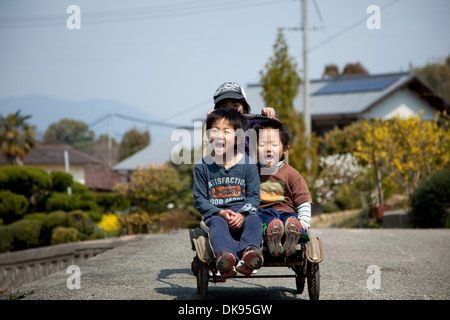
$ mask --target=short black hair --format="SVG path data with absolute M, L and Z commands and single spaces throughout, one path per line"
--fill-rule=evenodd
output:
M 280 139 L 283 145 L 283 150 L 286 150 L 287 147 L 290 143 L 290 133 L 286 125 L 279 120 L 277 119 L 268 119 L 260 122 L 253 126 L 253 128 L 256 132 L 258 138 L 259 138 L 260 130 L 271 128 L 269 129 L 275 129 L 279 130 Z
M 244 117 L 237 111 L 233 109 L 225 108 L 220 109 L 216 109 L 211 112 L 207 117 L 206 122 L 206 130 L 211 129 L 213 122 L 218 120 L 223 119 L 227 120 L 235 130 L 241 129 L 245 131 L 247 126 L 247 123 Z
M 221 100 L 215 104 L 214 109 L 219 109 L 219 108 L 226 100 L 230 100 L 234 102 L 238 102 L 242 104 L 243 108 L 243 113 L 245 114 L 249 114 L 251 110 L 250 106 L 249 105 L 245 99 L 239 99 L 227 98 Z

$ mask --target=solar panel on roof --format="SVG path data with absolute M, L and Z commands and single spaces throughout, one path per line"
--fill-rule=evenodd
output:
M 390 85 L 398 79 L 396 75 L 395 77 L 371 78 L 366 79 L 344 80 L 338 80 L 330 82 L 312 94 L 312 95 L 349 93 L 356 92 L 375 91 L 379 91 L 384 89 Z

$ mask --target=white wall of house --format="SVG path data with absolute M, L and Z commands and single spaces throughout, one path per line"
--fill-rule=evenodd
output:
M 85 174 L 84 165 L 70 165 L 69 169 L 69 173 L 73 176 L 73 180 L 82 184 L 85 184 Z M 65 172 L 65 166 L 63 165 L 47 165 L 40 164 L 36 165 L 32 165 L 34 166 L 42 169 L 48 173 L 50 174 L 53 171 L 61 171 Z
M 416 93 L 406 89 L 400 89 L 392 95 L 388 97 L 369 110 L 364 114 L 364 118 L 373 119 L 377 118 L 382 119 L 388 119 L 397 116 L 405 119 L 423 112 L 422 116 L 422 120 L 434 120 L 436 110 L 430 107 L 426 101 L 420 98 Z

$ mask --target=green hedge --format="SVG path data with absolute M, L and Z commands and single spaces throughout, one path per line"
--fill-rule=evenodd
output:
M 71 186 L 73 182 L 73 178 L 71 174 L 61 171 L 52 171 L 50 175 L 52 180 L 53 188 L 51 188 L 55 191 L 60 192 L 67 192 L 67 188 Z
M 26 198 L 30 198 L 32 195 L 42 191 L 43 190 L 51 190 L 52 186 L 52 181 L 50 175 L 43 170 L 36 167 L 28 166 L 17 167 L 15 166 L 6 166 L 0 168 L 0 189 L 10 190 L 11 192 L 24 195 Z
M 421 182 L 417 188 L 412 192 L 409 198 L 411 207 L 410 216 L 411 223 L 414 227 L 427 228 L 435 228 L 450 227 L 450 218 L 446 210 L 450 210 L 449 206 L 450 202 L 450 169 L 443 169 L 432 174 Z
M 71 242 L 76 242 L 81 240 L 81 234 L 76 228 L 70 227 L 65 227 L 59 226 L 54 229 L 51 236 L 51 243 L 52 245 Z
M 13 249 L 13 244 L 14 238 L 13 233 L 10 227 L 8 226 L 1 226 L 0 224 L 0 253 L 10 251 Z
M 3 221 L 3 224 L 7 224 L 12 222 L 21 218 L 23 214 L 27 211 L 28 205 L 28 201 L 26 197 L 22 195 L 14 193 L 8 190 L 0 190 L 0 220 Z
M 9 225 L 10 230 L 11 229 L 14 239 L 13 244 L 14 250 L 18 250 L 36 247 L 40 245 L 40 236 L 42 228 L 42 222 L 38 220 L 32 219 L 21 219 Z

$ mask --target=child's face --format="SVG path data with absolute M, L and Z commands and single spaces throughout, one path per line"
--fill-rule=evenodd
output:
M 282 156 L 288 152 L 290 146 L 286 146 L 285 150 L 283 150 L 283 145 L 281 141 L 278 129 L 267 128 L 259 131 L 258 140 L 258 145 L 257 145 L 259 160 L 260 164 L 265 167 L 271 167 L 279 162 Z
M 232 99 L 225 99 L 219 103 L 217 108 L 220 109 L 225 108 L 234 109 L 238 111 L 238 112 L 242 114 L 244 111 L 244 107 L 242 103 L 238 100 Z
M 234 155 L 234 147 L 236 134 L 234 129 L 229 122 L 225 119 L 220 119 L 213 122 L 210 130 L 209 131 L 209 140 L 212 147 L 214 151 L 214 156 L 220 157 L 224 157 L 228 154 L 232 156 Z

